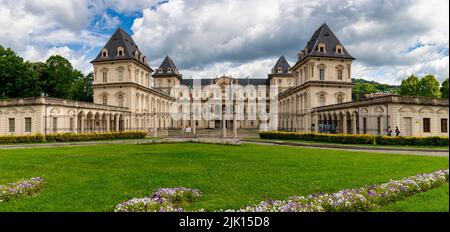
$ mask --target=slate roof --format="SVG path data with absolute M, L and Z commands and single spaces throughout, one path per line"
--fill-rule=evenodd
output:
M 268 85 L 268 81 L 267 79 L 259 78 L 251 78 L 247 79 L 245 78 L 242 78 L 238 79 L 234 79 L 238 81 L 238 84 L 245 86 L 248 85 Z M 215 84 L 214 82 L 217 78 L 213 79 L 201 79 L 201 86 L 212 85 L 210 84 Z M 184 79 L 181 81 L 181 85 L 185 85 L 189 86 L 192 82 L 192 79 Z
M 344 58 L 347 59 L 354 59 L 348 52 L 326 23 L 324 23 L 315 31 L 311 38 L 308 42 L 305 48 L 308 50 L 308 54 L 302 58 L 304 59 L 309 56 L 320 57 Z M 318 46 L 321 42 L 325 44 L 325 52 L 320 52 Z M 340 45 L 344 48 L 341 54 L 337 53 L 336 48 L 337 45 Z
M 276 63 L 272 70 L 272 74 L 288 74 L 290 67 L 289 63 L 287 61 L 284 56 L 281 56 Z M 281 73 L 279 73 L 277 72 L 278 68 L 281 68 Z
M 134 60 L 143 65 L 151 69 L 147 62 L 143 61 L 135 57 L 135 52 L 138 52 L 138 57 L 142 54 L 142 53 L 129 34 L 120 28 L 118 28 L 98 54 L 96 58 L 90 62 L 92 63 L 105 61 L 126 60 Z M 122 56 L 118 56 L 117 49 L 120 46 L 124 48 L 124 53 Z M 102 57 L 102 52 L 105 48 L 108 52 L 108 57 Z
M 166 76 L 171 76 L 175 75 L 181 78 L 181 75 L 178 70 L 175 64 L 172 59 L 168 56 L 167 55 L 159 67 L 153 75 L 153 77 Z M 171 70 L 171 72 L 168 72 L 169 67 Z M 160 71 L 161 69 L 161 73 Z

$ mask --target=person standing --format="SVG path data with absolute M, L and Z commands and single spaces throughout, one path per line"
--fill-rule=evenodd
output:
M 389 125 L 388 130 L 387 136 L 392 136 L 392 132 L 393 132 L 390 126 Z

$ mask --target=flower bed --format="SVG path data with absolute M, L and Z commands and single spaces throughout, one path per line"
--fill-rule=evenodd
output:
M 273 139 L 296 140 L 312 141 L 337 143 L 346 144 L 366 144 L 389 145 L 423 146 L 449 146 L 449 142 L 448 137 L 430 136 L 432 137 L 414 137 L 398 136 L 400 137 L 379 136 L 363 134 L 330 134 L 312 133 L 290 132 L 270 131 L 265 132 L 260 132 L 259 134 L 260 138 L 265 139 Z
M 115 212 L 182 212 L 185 210 L 179 206 L 180 204 L 185 203 L 191 203 L 195 200 L 201 197 L 201 192 L 197 189 L 193 189 L 181 187 L 175 188 L 161 188 L 154 192 L 151 197 L 139 198 L 134 198 L 128 201 L 118 204 L 115 209 Z
M 270 200 L 264 201 L 256 205 L 251 206 L 238 210 L 224 210 L 229 213 L 235 211 L 242 212 L 349 212 L 366 211 L 370 209 L 377 208 L 388 203 L 400 200 L 406 197 L 411 196 L 417 193 L 424 192 L 448 182 L 449 176 L 449 170 L 440 170 L 429 174 L 419 174 L 415 176 L 407 177 L 401 180 L 392 180 L 386 183 L 378 185 L 370 185 L 355 189 L 346 189 L 335 193 L 327 194 L 322 193 L 318 194 L 312 194 L 307 196 L 291 197 L 287 200 Z
M 0 185 L 0 202 L 4 202 L 8 201 L 12 199 L 35 194 L 40 191 L 43 187 L 45 183 L 44 179 L 40 177 L 36 177 L 26 180 L 25 178 L 18 182 L 6 184 L 7 185 Z

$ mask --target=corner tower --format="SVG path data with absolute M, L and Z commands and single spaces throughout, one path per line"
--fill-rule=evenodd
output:
M 354 59 L 348 52 L 343 45 L 328 26 L 325 22 L 314 33 L 304 49 L 298 53 L 298 59 L 296 63 L 291 69 L 294 74 L 295 84 L 296 88 L 304 93 L 308 98 L 305 108 L 310 109 L 315 107 L 351 101 L 352 82 L 351 79 L 351 66 Z
M 155 87 L 160 90 L 165 91 L 163 92 L 169 93 L 172 87 L 180 84 L 182 80 L 182 74 L 180 74 L 175 64 L 172 59 L 168 56 L 167 55 L 159 67 L 153 75 L 153 76 L 155 80 Z
M 270 74 L 268 74 L 268 80 L 270 85 L 278 85 L 279 87 L 279 92 L 281 92 L 290 88 L 294 86 L 294 77 L 290 70 L 291 67 L 283 55 L 278 60 L 275 65 L 272 69 Z
M 94 103 L 109 105 L 121 106 L 135 108 L 135 102 L 132 98 L 140 88 L 144 91 L 153 87 L 153 79 L 151 75 L 153 71 L 148 64 L 147 58 L 139 49 L 129 34 L 120 28 L 118 28 L 98 54 L 95 59 L 91 61 L 94 67 L 94 80 L 93 84 L 94 96 Z

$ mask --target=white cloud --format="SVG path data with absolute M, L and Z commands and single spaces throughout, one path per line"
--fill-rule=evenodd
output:
M 192 1 L 174 0 L 161 6 L 156 10 L 144 9 L 142 17 L 135 20 L 132 28 L 135 40 L 143 51 L 154 61 L 162 58 L 167 54 L 171 55 L 179 66 L 191 75 L 208 73 L 218 75 L 226 68 L 241 67 L 270 59 L 274 59 L 284 54 L 289 59 L 294 60 L 298 51 L 303 48 L 314 31 L 325 20 L 356 59 L 354 76 L 388 83 L 399 83 L 399 79 L 404 78 L 406 73 L 417 72 L 417 74 L 430 72 L 436 74 L 441 80 L 448 76 L 448 54 L 443 54 L 442 50 L 448 47 L 448 1 L 370 1 L 366 0 L 354 1 L 327 1 L 301 2 L 288 0 L 240 1 L 227 0 L 215 1 Z M 260 63 L 259 67 L 265 69 L 253 72 L 251 77 L 261 77 L 262 72 L 268 72 L 273 65 Z M 160 63 L 152 62 L 153 67 Z M 391 76 L 381 76 L 387 73 Z
M 449 2 L 438 0 L 422 0 L 376 1 L 364 0 L 340 1 L 326 0 L 308 1 L 286 0 L 250 0 L 246 1 L 230 0 L 209 1 L 205 0 L 172 0 L 161 5 L 158 0 L 133 0 L 129 1 L 83 0 L 52 1 L 47 0 L 0 0 L 0 44 L 12 48 L 27 59 L 34 60 L 45 60 L 48 55 L 56 52 L 67 55 L 76 68 L 87 72 L 92 68 L 88 62 L 110 36 L 93 32 L 116 27 L 120 22 L 120 17 L 110 15 L 110 10 L 129 16 L 142 11 L 141 17 L 135 19 L 132 27 L 133 37 L 143 52 L 148 56 L 153 67 L 158 66 L 163 57 L 168 54 L 172 57 L 185 76 L 207 77 L 211 78 L 225 73 L 241 77 L 264 78 L 279 56 L 284 55 L 291 63 L 295 61 L 297 52 L 303 48 L 315 29 L 326 21 L 350 53 L 356 58 L 352 76 L 389 83 L 399 83 L 399 80 L 412 73 L 420 75 L 427 73 L 434 73 L 442 80 L 448 76 L 449 10 Z

